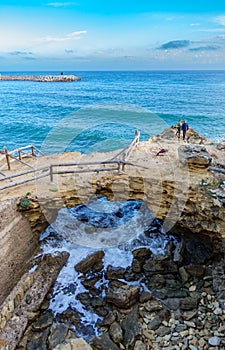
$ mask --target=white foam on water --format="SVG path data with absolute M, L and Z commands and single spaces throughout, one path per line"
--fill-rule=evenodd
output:
M 144 232 L 152 221 L 153 217 L 147 206 L 143 205 L 139 211 L 130 219 L 125 223 L 117 227 L 107 228 L 94 228 L 92 233 L 86 233 L 87 225 L 68 214 L 68 209 L 61 209 L 55 223 L 44 231 L 41 236 L 41 247 L 44 255 L 48 253 L 52 254 L 57 251 L 67 251 L 70 255 L 66 265 L 61 271 L 54 286 L 53 296 L 50 302 L 50 309 L 56 314 L 61 313 L 69 307 L 76 310 L 82 315 L 81 320 L 84 325 L 92 327 L 95 334 L 99 334 L 95 323 L 101 318 L 94 313 L 87 311 L 81 302 L 76 298 L 79 293 L 88 292 L 81 282 L 81 275 L 75 270 L 74 266 L 79 262 L 95 251 L 103 250 L 105 254 L 104 259 L 104 270 L 106 271 L 108 265 L 125 268 L 131 265 L 133 257 L 132 250 L 142 247 L 146 247 L 150 249 L 153 254 L 163 254 L 168 238 L 166 235 L 158 233 L 148 238 Z M 95 285 L 96 288 L 104 290 L 102 295 L 104 298 L 105 292 L 103 286 L 107 287 L 108 283 L 104 276 Z M 118 208 L 118 203 L 107 202 L 104 207 L 104 211 L 111 212 Z M 97 203 L 91 202 L 89 204 L 92 209 L 102 211 L 102 203 Z M 143 283 L 141 281 L 129 282 L 129 284 L 139 285 L 143 290 L 147 290 Z M 104 236 L 108 246 L 107 246 L 100 241 Z

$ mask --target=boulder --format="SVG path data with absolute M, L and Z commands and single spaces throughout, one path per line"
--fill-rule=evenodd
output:
M 122 324 L 122 328 L 124 331 L 124 341 L 123 343 L 125 346 L 127 348 L 133 344 L 136 339 L 141 333 L 141 326 L 139 322 L 138 324 L 138 309 L 136 306 L 126 317 L 123 321 Z
M 196 145 L 183 145 L 179 147 L 178 152 L 180 164 L 187 165 L 190 167 L 197 168 L 205 168 L 209 166 L 211 162 L 212 159 L 210 155 L 204 146 Z
M 97 350 L 120 350 L 120 349 L 110 338 L 108 333 L 103 333 L 102 336 L 94 338 L 91 343 L 92 349 Z
M 116 285 L 111 284 L 111 285 L 106 292 L 106 298 L 107 302 L 109 302 L 120 308 L 127 309 L 129 308 L 138 301 L 140 288 L 137 286 L 131 286 L 127 284 L 121 284 L 123 283 Z
M 105 255 L 103 251 L 97 251 L 81 261 L 75 265 L 75 270 L 84 274 L 91 270 L 94 272 L 98 272 L 102 270 L 103 266 L 103 264 L 102 260 L 104 256 Z

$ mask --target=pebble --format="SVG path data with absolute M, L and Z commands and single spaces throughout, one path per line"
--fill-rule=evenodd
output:
M 209 337 L 208 343 L 213 346 L 219 346 L 221 341 L 219 337 L 215 336 L 210 338 Z
M 195 292 L 197 288 L 196 285 L 193 285 L 189 287 L 189 292 Z

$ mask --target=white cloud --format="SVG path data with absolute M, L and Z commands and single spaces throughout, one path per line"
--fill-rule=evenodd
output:
M 200 26 L 200 23 L 191 23 L 190 25 L 191 27 Z
M 225 15 L 223 15 L 216 17 L 215 20 L 218 24 L 225 26 Z
M 64 37 L 62 37 L 46 36 L 38 39 L 37 41 L 40 42 L 63 42 L 71 40 L 78 40 L 82 37 L 80 36 L 87 33 L 86 29 L 81 31 L 77 31 L 66 34 Z
M 56 7 L 66 7 L 74 5 L 78 5 L 74 2 L 50 2 L 52 3 L 47 3 L 47 6 Z

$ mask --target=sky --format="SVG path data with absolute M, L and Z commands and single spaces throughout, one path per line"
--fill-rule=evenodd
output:
M 66 1 L 43 0 L 1 0 L 0 5 L 0 72 L 11 71 L 34 71 L 46 70 L 58 71 L 105 70 L 172 70 L 195 69 L 225 69 L 225 2 L 221 0 L 198 0 L 194 1 L 168 0 L 70 0 Z

